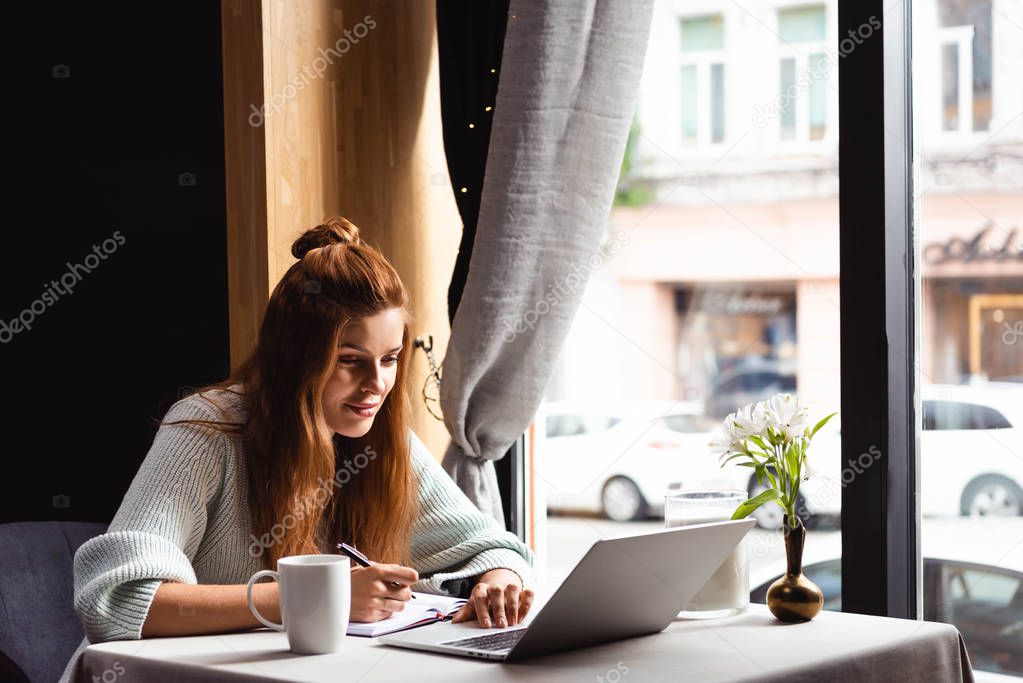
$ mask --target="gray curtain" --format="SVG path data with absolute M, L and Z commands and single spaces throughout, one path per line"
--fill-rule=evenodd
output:
M 600 242 L 606 227 L 638 89 L 652 15 L 652 0 L 511 0 L 477 231 L 466 284 L 453 324 L 439 398 L 452 441 L 442 465 L 477 507 L 504 521 L 493 461 L 499 459 L 530 423 L 538 407 L 594 263 L 601 259 Z

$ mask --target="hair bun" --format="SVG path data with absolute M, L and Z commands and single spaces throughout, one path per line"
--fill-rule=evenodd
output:
M 335 216 L 327 219 L 324 223 L 306 231 L 293 242 L 291 249 L 293 256 L 298 259 L 302 259 L 311 250 L 339 243 L 345 243 L 362 244 L 358 227 L 342 216 Z

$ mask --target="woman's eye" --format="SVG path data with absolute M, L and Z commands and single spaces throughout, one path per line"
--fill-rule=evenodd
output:
M 387 365 L 392 365 L 399 361 L 399 357 L 395 355 L 391 356 L 387 356 L 382 359 L 382 364 Z
M 339 362 L 343 364 L 348 365 L 353 364 L 358 362 L 358 358 L 353 356 L 339 356 Z

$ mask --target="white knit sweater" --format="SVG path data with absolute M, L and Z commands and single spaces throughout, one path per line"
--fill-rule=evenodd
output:
M 81 545 L 74 558 L 74 602 L 89 642 L 138 638 L 159 583 L 169 581 L 196 584 L 242 584 L 261 567 L 254 553 L 247 494 L 246 459 L 240 438 L 193 425 L 169 425 L 165 423 L 185 419 L 245 421 L 242 399 L 230 391 L 213 390 L 205 395 L 222 407 L 222 412 L 198 395 L 178 401 L 166 415 L 145 458 L 107 532 Z M 495 568 L 508 568 L 526 579 L 534 561 L 531 552 L 514 536 L 472 505 L 436 462 L 419 438 L 410 430 L 410 457 L 419 482 L 419 517 L 411 536 L 411 563 L 421 576 L 414 590 L 455 594 L 466 592 L 473 577 Z M 66 679 L 87 642 L 83 642 L 64 673 Z

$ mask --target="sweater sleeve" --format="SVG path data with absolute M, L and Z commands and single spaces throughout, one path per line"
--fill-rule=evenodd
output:
M 419 478 L 419 517 L 414 529 L 412 544 L 413 561 L 421 577 L 414 589 L 430 592 L 463 596 L 468 594 L 477 576 L 492 569 L 505 568 L 517 573 L 524 583 L 530 579 L 533 557 L 529 549 L 513 534 L 503 529 L 494 518 L 481 512 L 464 494 L 443 470 L 416 434 L 410 431 L 410 454 L 414 468 Z
M 192 561 L 206 530 L 207 509 L 221 492 L 228 437 L 214 429 L 198 425 L 168 425 L 173 421 L 187 419 L 222 420 L 217 410 L 201 397 L 193 396 L 176 403 L 164 418 L 150 450 L 133 480 L 107 532 L 88 541 L 79 548 L 74 557 L 74 606 L 90 642 L 141 638 L 141 631 L 157 588 L 164 581 L 197 583 Z

